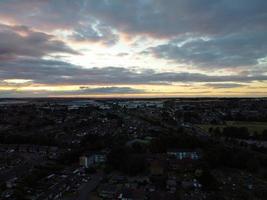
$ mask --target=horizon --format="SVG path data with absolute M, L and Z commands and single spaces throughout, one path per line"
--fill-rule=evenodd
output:
M 91 100 L 96 101 L 108 100 L 117 101 L 115 100 L 122 101 L 143 101 L 166 101 L 170 100 L 174 101 L 185 100 L 185 101 L 190 100 L 195 100 L 199 101 L 204 100 L 251 100 L 259 100 L 266 99 L 267 97 L 207 97 L 157 97 L 101 97 L 77 97 L 73 96 L 71 97 L 12 97 L 0 98 L 0 102 L 21 100 L 24 101 L 24 100 L 28 103 L 27 101 L 36 100 L 43 100 L 47 101 L 52 100 L 64 100 L 62 101 L 69 100 L 79 101 L 82 100 L 89 101 Z
M 190 98 L 267 98 L 267 2 L 263 0 L 217 0 L 204 0 L 200 2 L 192 0 L 140 0 L 133 1 L 117 0 L 83 0 L 71 1 L 61 0 L 57 1 L 41 0 L 2 0 L 0 4 L 0 99 L 15 98 L 69 98 L 110 99 L 147 99 Z

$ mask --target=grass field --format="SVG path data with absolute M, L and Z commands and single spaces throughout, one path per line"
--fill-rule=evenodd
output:
M 256 132 L 258 133 L 262 133 L 263 130 L 267 129 L 267 122 L 252 122 L 234 121 L 228 121 L 227 120 L 226 125 L 212 125 L 208 124 L 202 125 L 204 124 L 198 125 L 198 126 L 207 131 L 208 132 L 209 132 L 209 128 L 214 128 L 218 127 L 222 130 L 225 127 L 231 127 L 229 126 L 236 127 L 247 127 L 249 132 L 252 133 Z

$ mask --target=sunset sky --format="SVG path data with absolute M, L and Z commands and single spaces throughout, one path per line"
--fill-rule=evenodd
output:
M 180 97 L 225 96 L 229 97 L 244 96 L 256 97 L 267 96 L 267 0 L 262 0 L 0 0 L 0 97 L 53 97 L 57 96 L 76 97 Z

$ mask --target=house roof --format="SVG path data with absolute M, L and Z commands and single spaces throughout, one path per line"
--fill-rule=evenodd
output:
M 200 152 L 198 150 L 194 149 L 180 149 L 176 148 L 178 149 L 168 149 L 167 152 Z
M 109 184 L 103 184 L 105 185 L 101 185 L 98 190 L 101 192 L 113 192 L 111 193 L 116 192 L 117 192 L 117 187 L 113 185 Z

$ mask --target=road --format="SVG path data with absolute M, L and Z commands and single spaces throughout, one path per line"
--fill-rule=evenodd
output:
M 82 185 L 79 190 L 78 193 L 78 198 L 77 196 L 76 200 L 89 200 L 91 199 L 90 194 L 98 185 L 102 179 L 103 178 L 103 174 L 102 173 L 98 173 L 93 175 L 92 175 L 90 180 L 86 183 L 82 184 Z

